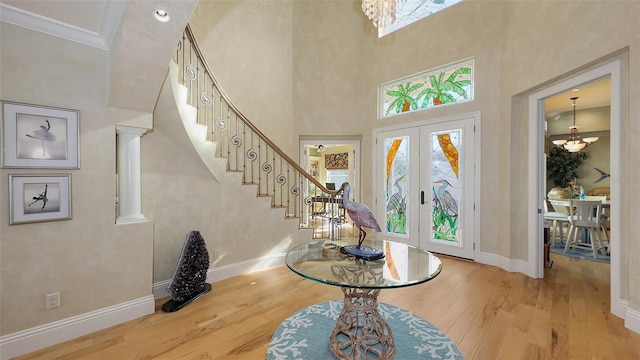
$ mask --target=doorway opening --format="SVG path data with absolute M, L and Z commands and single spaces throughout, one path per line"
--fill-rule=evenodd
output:
M 610 230 L 610 154 L 611 139 L 610 134 L 610 92 L 611 78 L 608 76 L 544 99 L 544 150 L 546 161 L 544 181 L 545 185 L 545 219 L 551 219 L 554 226 L 549 226 L 549 253 L 563 256 L 610 264 L 610 257 L 607 249 Z M 591 239 L 587 232 L 576 231 L 569 235 L 570 224 L 568 220 L 570 200 L 577 198 L 588 200 L 600 200 L 602 209 L 599 219 L 602 231 L 596 232 L 604 245 L 594 253 L 592 246 L 596 245 Z M 572 246 L 569 236 L 580 246 Z M 564 220 L 557 220 L 565 214 Z
M 596 66 L 577 75 L 561 80 L 546 88 L 529 95 L 528 99 L 529 107 L 529 168 L 528 168 L 530 187 L 528 203 L 532 205 L 529 209 L 528 232 L 528 256 L 529 276 L 540 278 L 544 277 L 543 225 L 543 203 L 546 197 L 544 176 L 546 165 L 546 159 L 544 153 L 544 140 L 545 100 L 554 96 L 604 78 L 610 78 L 610 129 L 609 160 L 611 177 L 616 177 L 620 176 L 621 142 L 621 130 L 622 64 L 620 59 L 615 59 L 606 63 Z M 619 246 L 621 230 L 620 221 L 621 208 L 620 185 L 619 181 L 610 181 L 610 198 L 612 199 L 610 211 L 611 218 L 610 223 L 610 257 L 611 311 L 615 316 L 624 317 L 625 306 L 620 296 L 621 268 L 620 250 Z
M 360 140 L 352 138 L 328 137 L 305 137 L 300 139 L 300 165 L 321 184 L 329 190 L 338 190 L 345 181 L 351 184 L 350 200 L 358 202 L 360 198 Z M 309 205 L 305 212 L 305 224 L 314 229 L 314 238 L 323 238 L 336 239 L 353 235 L 347 230 L 352 230 L 349 219 L 342 206 L 340 197 L 333 199 L 331 195 L 321 191 L 316 185 L 311 185 L 308 189 L 302 189 Z

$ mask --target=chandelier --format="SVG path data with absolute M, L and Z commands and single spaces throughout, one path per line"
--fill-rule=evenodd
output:
M 579 97 L 574 97 L 570 99 L 573 101 L 572 105 L 573 109 L 573 126 L 569 126 L 570 132 L 569 139 L 561 139 L 552 141 L 552 143 L 558 146 L 562 147 L 570 152 L 577 152 L 583 149 L 587 146 L 597 141 L 600 137 L 587 137 L 583 139 L 580 138 L 576 124 L 576 101 Z
M 394 23 L 396 19 L 396 4 L 406 2 L 406 0 L 362 0 L 362 10 L 372 21 L 375 27 L 384 28 L 384 27 L 388 18 L 390 20 L 390 24 Z

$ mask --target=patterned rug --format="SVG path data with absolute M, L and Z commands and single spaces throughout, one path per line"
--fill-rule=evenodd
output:
M 610 263 L 610 256 L 604 255 L 599 252 L 598 253 L 595 259 L 591 250 L 585 249 L 569 249 L 565 254 L 564 249 L 566 241 L 556 240 L 555 245 L 550 247 L 551 252 L 559 255 L 591 261 L 606 263 Z
M 323 360 L 336 359 L 329 349 L 328 342 L 329 337 L 343 306 L 342 300 L 334 300 L 310 306 L 295 313 L 283 321 L 272 337 L 267 353 L 267 360 Z M 392 330 L 397 350 L 395 359 L 401 360 L 422 359 L 448 359 L 453 360 L 464 359 L 454 342 L 432 324 L 408 311 L 389 304 L 380 303 L 378 310 Z

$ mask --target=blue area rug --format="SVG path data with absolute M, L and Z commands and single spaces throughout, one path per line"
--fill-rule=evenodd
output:
M 593 255 L 592 250 L 582 249 L 569 249 L 565 254 L 564 249 L 566 241 L 556 240 L 554 246 L 550 246 L 550 251 L 556 254 L 570 257 L 580 259 L 605 263 L 610 263 L 610 256 L 604 255 L 598 251 L 596 259 L 594 259 Z
M 329 349 L 328 340 L 343 306 L 342 300 L 334 300 L 310 306 L 295 313 L 283 321 L 272 337 L 267 353 L 267 360 L 328 360 L 336 358 Z M 454 342 L 432 324 L 408 311 L 389 304 L 379 303 L 378 311 L 389 325 L 393 333 L 396 349 L 395 359 L 401 360 L 422 359 L 464 359 Z

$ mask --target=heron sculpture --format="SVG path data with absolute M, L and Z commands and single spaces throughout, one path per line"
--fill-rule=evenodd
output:
M 438 198 L 442 211 L 448 214 L 453 217 L 458 215 L 458 208 L 456 200 L 446 188 L 451 185 L 447 180 L 444 179 L 433 182 L 436 184 L 441 184 L 437 190 L 436 189 L 436 194 Z
M 349 198 L 350 192 L 350 186 L 348 182 L 344 182 L 339 191 L 343 192 L 343 205 L 351 219 L 359 230 L 358 246 L 345 246 L 344 249 L 349 253 L 362 257 L 371 259 L 374 258 L 379 258 L 383 256 L 383 251 L 369 247 L 363 247 L 362 244 L 365 239 L 367 234 L 363 227 L 370 228 L 378 232 L 381 232 L 381 228 L 371 209 L 365 205 L 360 203 L 351 202 Z

